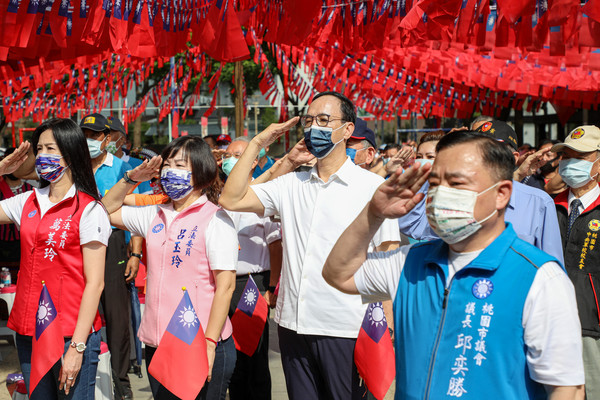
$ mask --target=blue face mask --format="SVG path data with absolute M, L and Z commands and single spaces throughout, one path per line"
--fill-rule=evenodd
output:
M 263 148 L 262 148 L 259 153 L 258 158 L 260 159 L 266 156 L 266 150 Z
M 229 176 L 234 166 L 238 161 L 238 158 L 232 157 L 230 157 L 222 161 L 222 169 L 224 173 L 228 176 Z
M 565 183 L 571 188 L 579 188 L 590 182 L 597 174 L 591 177 L 591 173 L 594 162 L 578 159 L 568 159 L 559 161 L 559 174 Z
M 424 164 L 429 164 L 433 165 L 434 160 L 428 159 L 416 159 L 415 162 L 419 162 L 421 166 L 426 165 Z
M 100 141 L 88 138 L 86 139 L 91 158 L 93 159 L 96 158 L 102 154 L 103 152 L 101 148 L 102 143 L 106 140 L 108 136 L 103 139 L 105 140 Z
M 304 133 L 305 143 L 308 149 L 316 158 L 320 159 L 324 158 L 331 153 L 335 146 L 343 140 L 343 138 L 339 141 L 335 143 L 332 142 L 332 132 L 345 126 L 346 122 L 343 125 L 335 129 L 327 127 L 312 126 L 305 129 Z
M 346 155 L 352 159 L 350 160 L 356 164 L 355 159 L 357 153 L 360 151 L 366 150 L 365 148 L 358 150 L 351 148 L 346 148 Z M 362 165 L 365 163 L 360 163 L 362 164 L 357 164 L 358 165 Z
M 161 173 L 161 184 L 164 190 L 165 194 L 173 200 L 179 200 L 187 196 L 193 189 L 191 182 L 191 171 L 180 169 L 164 168 Z
M 61 179 L 65 172 L 67 167 L 60 165 L 60 159 L 63 157 L 58 155 L 52 154 L 45 154 L 41 153 L 37 155 L 35 162 L 35 167 L 36 171 L 40 178 L 45 180 L 49 182 L 55 182 Z

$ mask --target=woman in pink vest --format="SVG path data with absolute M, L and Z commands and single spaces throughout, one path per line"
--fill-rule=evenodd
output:
M 205 332 L 209 369 L 208 378 L 197 399 L 225 399 L 228 385 L 235 366 L 236 354 L 235 346 L 231 337 L 232 327 L 227 315 L 235 283 L 238 248 L 237 233 L 229 216 L 216 205 L 220 182 L 217 178 L 217 165 L 208 145 L 199 137 L 185 136 L 172 141 L 162 153 L 163 162 L 160 166 L 161 187 L 171 200 L 168 204 L 139 207 L 124 207 L 111 214 L 111 223 L 146 239 L 148 262 L 146 303 L 138 336 L 146 345 L 146 365 L 149 366 L 156 349 L 182 297 L 182 287 L 186 287 L 199 321 Z M 119 199 L 117 207 L 109 206 L 111 212 L 121 205 L 128 190 L 139 181 L 150 179 L 155 173 L 146 162 L 132 171 L 114 186 L 106 197 Z M 155 399 L 177 398 L 148 372 L 152 392 Z M 160 163 L 160 158 L 156 158 L 149 164 L 154 165 Z
M 36 158 L 36 170 L 41 179 L 40 188 L 0 201 L 0 223 L 14 223 L 21 231 L 21 263 L 15 300 L 7 325 L 17 332 L 16 341 L 19 359 L 31 399 L 70 399 L 93 399 L 97 364 L 100 351 L 100 320 L 97 310 L 104 283 L 104 263 L 106 247 L 111 230 L 107 213 L 100 203 L 85 138 L 79 127 L 70 119 L 52 119 L 40 125 L 33 133 L 33 147 Z M 44 355 L 53 353 L 51 348 L 43 347 L 32 354 L 33 336 L 46 338 L 54 332 L 65 340 L 56 351 L 64 355 L 59 359 L 45 359 Z M 12 173 L 25 159 L 30 143 L 24 142 L 14 153 L 0 162 L 0 174 Z M 52 301 L 40 298 L 43 281 Z M 42 377 L 37 384 L 29 378 Z

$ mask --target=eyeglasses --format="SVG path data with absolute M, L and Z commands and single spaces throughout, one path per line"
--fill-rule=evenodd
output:
M 317 126 L 323 127 L 327 126 L 331 121 L 344 120 L 343 118 L 331 118 L 331 116 L 327 114 L 319 114 L 315 116 L 309 115 L 305 115 L 301 116 L 300 121 L 301 125 L 306 128 L 312 126 L 313 122 L 316 119 Z
M 228 159 L 232 157 L 238 158 L 239 159 L 241 157 L 242 153 L 238 153 L 240 152 L 236 153 L 226 153 L 221 156 L 221 159 L 224 160 Z

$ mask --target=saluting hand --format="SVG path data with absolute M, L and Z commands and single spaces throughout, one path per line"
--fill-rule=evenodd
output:
M 149 160 L 144 160 L 144 162 L 132 170 L 128 172 L 129 178 L 135 181 L 139 182 L 143 182 L 151 179 L 157 175 L 161 164 L 162 160 L 161 156 L 155 156 Z
M 28 156 L 28 152 L 31 145 L 28 141 L 23 141 L 19 146 L 13 153 L 5 157 L 0 163 L 0 175 L 4 175 L 9 174 L 17 170 L 22 163 L 26 160 Z
M 289 151 L 288 156 L 289 159 L 295 166 L 299 166 L 307 163 L 313 160 L 315 157 L 308 149 L 303 138 Z
M 288 131 L 297 124 L 300 118 L 297 116 L 283 123 L 274 123 L 270 124 L 267 128 L 257 135 L 254 139 L 260 147 L 264 148 L 268 146 L 274 142 L 286 132 Z
M 407 214 L 417 204 L 423 199 L 424 194 L 418 192 L 427 179 L 431 169 L 431 164 L 425 164 L 421 166 L 419 162 L 416 162 L 408 169 L 403 172 L 400 168 L 392 174 L 389 179 L 380 185 L 371 199 L 369 207 L 372 214 L 380 218 L 398 218 Z

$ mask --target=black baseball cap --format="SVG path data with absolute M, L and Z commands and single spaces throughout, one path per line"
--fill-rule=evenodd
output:
M 350 138 L 360 140 L 366 140 L 376 149 L 376 144 L 375 135 L 373 131 L 367 127 L 367 122 L 360 118 L 356 118 L 355 126 L 353 134 Z
M 488 122 L 483 123 L 475 132 L 479 132 L 484 133 L 491 136 L 497 140 L 508 144 L 516 151 L 518 151 L 518 146 L 516 133 L 512 127 L 505 122 L 496 120 L 493 120 Z
M 119 118 L 113 116 L 109 116 L 108 118 L 107 116 L 108 125 L 111 131 L 118 131 L 122 133 L 124 135 L 126 135 L 125 127 L 119 119 Z
M 80 129 L 88 129 L 97 132 L 109 131 L 110 127 L 106 117 L 99 113 L 93 113 L 82 118 L 80 125 Z

